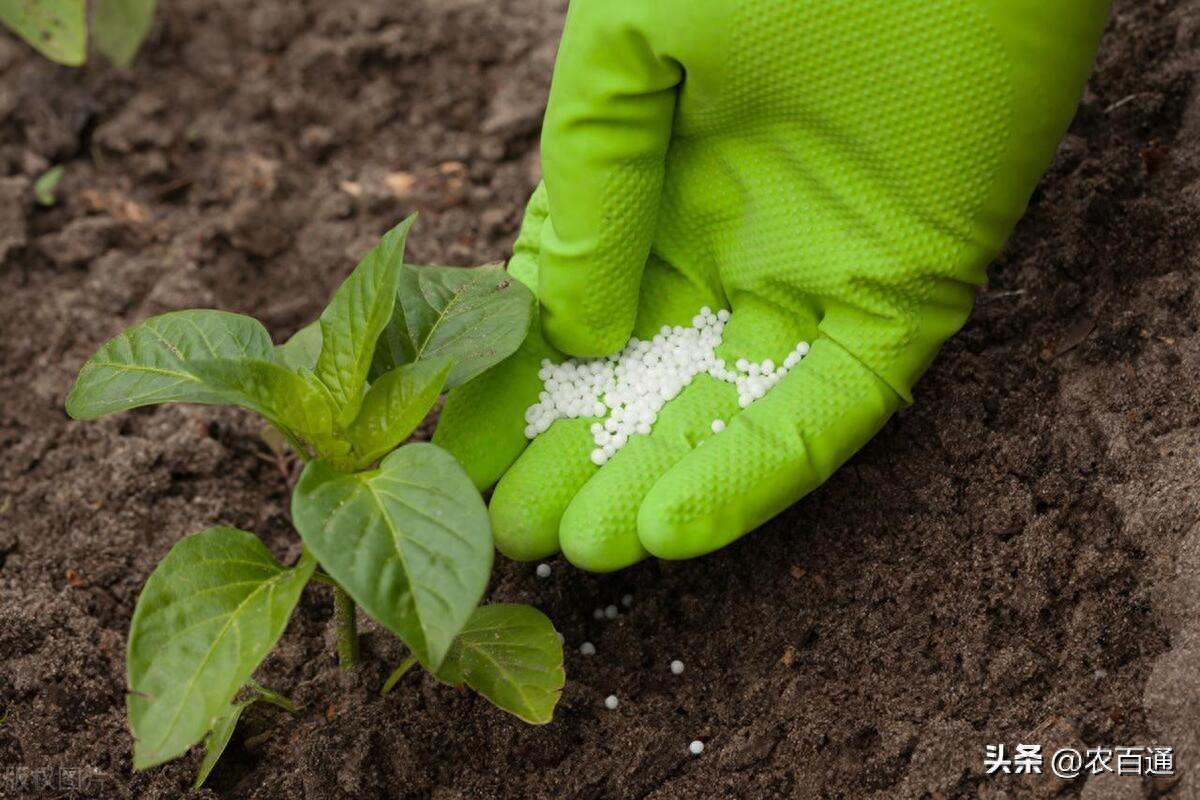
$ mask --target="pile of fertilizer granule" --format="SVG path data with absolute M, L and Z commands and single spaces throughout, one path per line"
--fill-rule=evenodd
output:
M 649 435 L 661 409 L 703 373 L 736 386 L 741 409 L 761 398 L 808 354 L 809 344 L 801 341 L 778 366 L 771 358 L 757 363 L 738 358 L 731 369 L 716 353 L 731 312 L 724 309 L 714 312 L 706 306 L 692 319 L 692 327 L 665 326 L 650 340 L 631 339 L 620 353 L 604 358 L 568 360 L 558 365 L 544 359 L 538 376 L 544 383 L 537 402 L 527 409 L 525 435 L 531 439 L 546 431 L 557 419 L 595 417 L 600 419 L 590 427 L 595 445 L 590 460 L 602 466 L 635 435 Z M 723 420 L 712 420 L 712 430 L 717 433 L 724 429 Z

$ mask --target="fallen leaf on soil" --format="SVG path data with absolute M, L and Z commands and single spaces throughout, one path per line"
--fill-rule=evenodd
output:
M 790 574 L 794 579 L 799 580 L 805 576 L 806 572 L 799 564 L 792 564 L 790 568 Z
M 415 176 L 410 173 L 400 171 L 388 173 L 384 178 L 384 182 L 395 197 L 400 198 L 404 198 L 409 195 L 416 182 Z
M 243 157 L 227 159 L 222 165 L 227 191 L 230 196 L 240 194 L 245 190 L 262 197 L 268 197 L 274 192 L 278 184 L 277 176 L 280 169 L 280 162 L 252 153 Z
M 80 575 L 72 568 L 66 568 L 64 572 L 64 576 L 68 584 L 74 588 L 83 588 L 86 584 Z
M 1170 145 L 1159 137 L 1153 137 L 1140 152 L 1144 170 L 1147 175 L 1153 175 L 1170 155 Z
M 785 649 L 780 661 L 785 666 L 791 667 L 795 660 L 796 650 L 794 646 L 788 644 Z
M 248 750 L 253 751 L 258 749 L 264 744 L 274 737 L 276 733 L 276 729 L 269 729 L 261 733 L 243 740 L 243 746 Z
M 1092 318 L 1082 318 L 1071 324 L 1061 336 L 1052 348 L 1048 348 L 1042 352 L 1043 361 L 1050 361 L 1063 355 L 1084 342 L 1095 328 L 1096 320 Z
M 95 190 L 89 189 L 85 189 L 80 193 L 80 197 L 89 211 L 96 212 L 107 210 L 107 205 L 103 194 Z
M 142 205 L 120 193 L 113 191 L 103 192 L 92 189 L 86 189 L 80 192 L 80 197 L 86 207 L 93 213 L 105 213 L 122 223 L 129 225 L 142 225 L 150 219 L 150 212 Z
M 117 208 L 114 216 L 118 219 L 124 222 L 134 224 L 141 224 L 146 222 L 150 216 L 148 210 L 143 206 L 131 200 L 126 200 Z

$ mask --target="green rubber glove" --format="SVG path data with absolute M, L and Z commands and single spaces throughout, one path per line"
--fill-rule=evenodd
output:
M 480 488 L 499 480 L 490 505 L 497 546 L 511 558 L 536 560 L 560 550 L 583 569 L 608 572 L 648 556 L 679 560 L 715 550 L 755 528 L 819 485 L 876 433 L 897 408 L 911 401 L 910 390 L 945 340 L 964 324 L 989 263 L 1010 233 L 1074 112 L 1107 17 L 1109 0 L 573 0 L 562 39 L 543 131 L 544 184 L 532 198 L 509 269 L 540 297 L 540 327 L 509 360 L 449 396 L 434 441 L 459 457 Z M 560 420 L 530 444 L 523 435 L 525 409 L 537 399 L 539 359 L 608 354 L 666 324 L 687 324 L 702 305 L 733 310 L 719 357 L 778 360 L 800 340 L 812 342 L 810 355 L 762 399 L 740 411 L 734 387 L 703 374 L 662 410 L 650 436 L 636 436 L 602 468 L 591 464 L 590 419 Z M 709 426 L 717 417 L 729 424 L 715 436 Z

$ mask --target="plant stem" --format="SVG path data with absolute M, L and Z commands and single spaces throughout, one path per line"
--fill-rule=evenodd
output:
M 359 661 L 359 641 L 357 632 L 356 611 L 356 606 L 354 602 L 341 586 L 335 586 L 334 591 L 334 616 L 336 621 L 338 638 L 337 648 L 340 666 L 342 670 L 347 671 L 353 668 Z
M 280 694 L 263 686 L 256 681 L 252 679 L 247 684 L 259 695 L 259 699 L 277 706 L 289 712 L 294 714 L 298 712 L 299 708 L 294 702 Z
M 311 579 L 315 581 L 331 587 L 338 587 L 337 582 L 329 576 L 317 569 L 313 574 Z
M 282 434 L 289 444 L 297 457 L 302 462 L 307 463 L 309 459 L 309 455 L 302 441 L 294 434 L 286 428 L 280 425 L 276 425 L 276 429 Z
M 406 673 L 413 666 L 417 663 L 417 657 L 414 655 L 409 657 L 396 668 L 386 681 L 381 690 L 381 696 L 386 696 Z

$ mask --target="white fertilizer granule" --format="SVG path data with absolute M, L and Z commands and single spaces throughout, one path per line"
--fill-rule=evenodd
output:
M 598 359 L 571 359 L 556 365 L 544 359 L 538 374 L 544 385 L 537 402 L 527 409 L 525 435 L 529 440 L 546 431 L 554 421 L 564 418 L 598 417 L 590 429 L 595 447 L 590 456 L 595 465 L 603 465 L 635 435 L 648 435 L 662 408 L 702 373 L 735 385 L 741 409 L 762 397 L 808 354 L 809 344 L 801 341 L 778 367 L 771 358 L 757 363 L 738 358 L 732 370 L 715 354 L 731 312 L 703 307 L 692 320 L 692 327 L 665 326 L 650 341 L 633 338 L 619 354 Z M 711 424 L 714 434 L 723 431 L 726 423 L 718 419 Z

